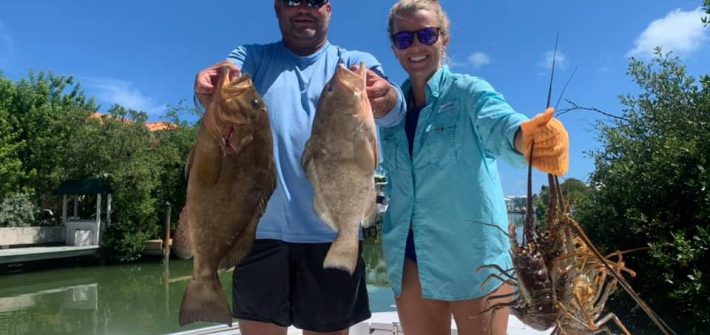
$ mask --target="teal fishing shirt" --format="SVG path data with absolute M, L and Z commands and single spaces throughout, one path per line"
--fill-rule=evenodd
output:
M 273 145 L 274 158 L 277 170 L 277 186 L 257 227 L 256 239 L 274 239 L 294 243 L 324 243 L 333 242 L 337 233 L 320 220 L 313 211 L 313 189 L 301 166 L 301 159 L 305 144 L 310 137 L 317 104 L 322 90 L 334 73 L 340 63 L 349 68 L 362 63 L 385 78 L 381 63 L 369 53 L 347 49 L 328 43 L 312 55 L 298 56 L 288 49 L 281 40 L 275 43 L 242 45 L 233 50 L 227 58 L 243 72 L 251 76 L 255 86 L 265 102 L 273 133 Z M 398 102 L 390 113 L 383 117 L 375 120 L 378 126 L 387 126 L 398 123 L 405 113 L 405 104 L 400 88 L 393 84 L 398 96 Z M 195 99 L 196 106 L 200 107 L 199 101 Z
M 501 285 L 501 281 L 491 280 L 484 287 L 480 286 L 495 269 L 476 270 L 482 265 L 495 264 L 504 269 L 511 268 L 510 245 L 507 233 L 508 222 L 504 196 L 497 167 L 497 159 L 501 157 L 515 166 L 525 166 L 525 159 L 514 148 L 514 136 L 520 125 L 528 117 L 517 112 L 484 80 L 469 75 L 452 73 L 445 65 L 435 73 L 426 86 L 426 106 L 421 109 L 410 157 L 403 121 L 394 127 L 380 128 L 384 167 L 388 178 L 386 189 L 389 205 L 383 224 L 384 250 L 389 280 L 396 296 L 400 296 L 406 240 L 410 226 L 413 232 L 420 281 L 424 298 L 452 301 L 466 300 L 485 296 Z M 405 94 L 411 90 L 409 81 L 405 81 L 401 89 Z

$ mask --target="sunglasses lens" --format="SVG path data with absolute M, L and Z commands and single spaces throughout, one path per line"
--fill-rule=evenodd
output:
M 419 30 L 417 33 L 419 41 L 423 44 L 428 45 L 433 45 L 437 41 L 439 36 L 439 32 L 438 29 L 434 28 L 426 28 Z
M 299 6 L 301 1 L 299 0 L 283 0 L 282 2 L 289 7 L 297 7 Z
M 327 0 L 308 0 L 308 6 L 312 8 L 319 8 L 326 4 L 329 1 Z
M 392 35 L 392 40 L 395 47 L 399 49 L 405 49 L 410 47 L 413 43 L 414 34 L 411 32 L 400 32 Z

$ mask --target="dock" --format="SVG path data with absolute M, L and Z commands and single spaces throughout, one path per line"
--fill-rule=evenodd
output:
M 48 260 L 62 258 L 97 255 L 99 252 L 99 245 L 79 246 L 65 246 L 38 246 L 18 248 L 0 249 L 0 264 L 4 264 L 19 263 L 42 260 Z

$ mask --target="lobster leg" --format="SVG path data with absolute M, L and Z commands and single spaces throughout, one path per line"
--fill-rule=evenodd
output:
M 520 302 L 517 299 L 507 303 L 498 303 L 486 308 L 478 314 L 478 315 L 486 313 L 490 311 L 509 307 L 514 307 L 518 306 Z
M 598 321 L 596 324 L 597 327 L 600 327 L 610 321 L 613 321 L 619 328 L 623 333 L 625 335 L 631 335 L 631 334 L 623 324 L 619 318 L 613 313 L 609 313 Z M 610 330 L 605 326 L 601 328 L 606 328 L 607 334 L 611 334 Z
M 489 296 L 487 299 L 489 301 L 495 299 L 501 299 L 515 296 L 519 294 L 519 292 L 517 291 L 511 293 L 498 295 Z
M 608 264 L 606 260 L 599 252 L 585 233 L 578 223 L 572 220 L 568 220 L 569 224 L 592 252 L 614 276 L 622 287 L 650 318 L 663 334 L 668 335 L 670 334 L 677 335 L 645 302 L 640 297 L 630 286 L 623 276 L 614 271 L 614 269 Z
M 502 283 L 506 283 L 516 287 L 517 284 L 517 280 L 513 278 L 507 279 L 506 279 L 502 277 L 497 274 L 491 274 L 481 283 L 481 287 L 485 287 L 491 279 L 496 279 L 500 281 Z
M 588 327 L 587 323 L 586 323 L 575 316 L 576 315 L 561 303 L 558 303 L 558 308 L 560 311 L 562 313 L 580 327 L 584 328 L 588 328 Z M 563 327 L 563 324 L 558 324 L 558 328 L 560 329 L 561 334 L 566 334 L 566 331 L 564 331 L 565 327 Z
M 483 265 L 477 268 L 477 272 L 479 272 L 482 270 L 489 268 L 495 269 L 496 270 L 503 274 L 505 274 L 511 277 L 512 279 L 512 275 L 510 275 L 510 272 L 514 271 L 516 269 L 512 268 L 507 270 L 503 270 L 502 267 L 501 267 L 496 264 L 490 264 L 486 265 Z

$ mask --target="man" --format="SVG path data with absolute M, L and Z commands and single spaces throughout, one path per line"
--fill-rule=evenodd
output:
M 367 91 L 378 126 L 386 126 L 398 123 L 403 117 L 405 109 L 401 91 L 384 79 L 381 65 L 373 56 L 367 53 L 343 49 L 328 42 L 327 34 L 332 8 L 329 0 L 274 0 L 274 7 L 282 36 L 282 41 L 269 44 L 239 46 L 229 56 L 227 62 L 217 64 L 199 73 L 195 83 L 195 94 L 201 104 L 205 104 L 214 90 L 220 67 L 226 65 L 250 75 L 266 104 L 274 134 L 274 155 L 278 172 L 276 189 L 258 226 L 257 238 L 251 253 L 235 268 L 233 284 L 234 316 L 239 319 L 241 333 L 247 335 L 283 335 L 291 324 L 304 330 L 304 335 L 347 334 L 350 326 L 370 317 L 363 261 L 361 256 L 353 276 L 344 271 L 331 269 L 324 270 L 322 264 L 331 242 L 335 239 L 335 232 L 318 219 L 312 209 L 313 190 L 300 165 L 301 156 L 306 142 L 310 136 L 313 119 L 321 90 L 334 73 L 339 62 L 350 68 L 362 62 L 368 66 Z

